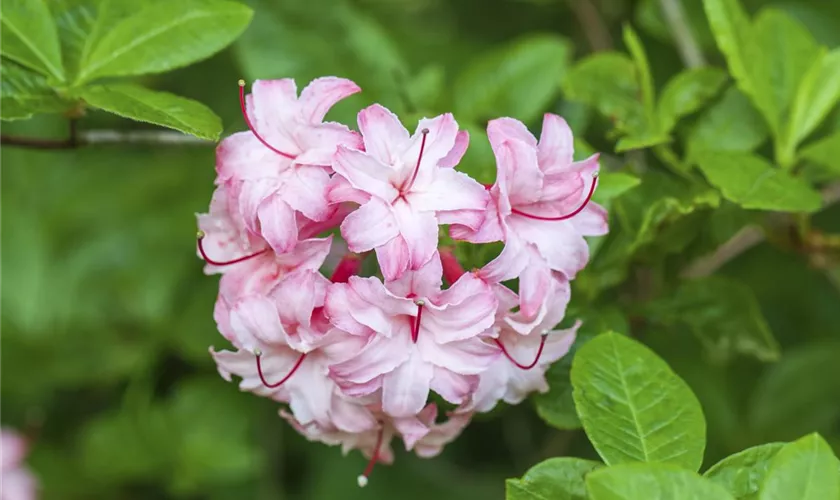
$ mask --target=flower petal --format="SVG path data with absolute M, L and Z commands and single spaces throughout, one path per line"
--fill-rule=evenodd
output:
M 453 168 L 460 162 L 468 148 L 469 142 L 469 132 L 465 130 L 459 130 L 456 136 L 454 145 L 447 155 L 438 162 L 438 166 L 442 168 Z
M 432 297 L 438 294 L 442 285 L 442 277 L 443 269 L 441 260 L 439 255 L 436 251 L 432 258 L 425 264 L 416 270 L 407 272 L 398 279 L 387 283 L 386 286 L 389 291 L 394 294 L 401 297 L 415 296 L 416 297 Z
M 383 379 L 382 402 L 383 410 L 386 414 L 396 417 L 405 417 L 415 415 L 425 406 L 429 393 L 431 380 L 433 375 L 433 365 L 422 360 L 420 355 L 415 349 L 411 349 L 408 359 L 394 370 L 386 374 Z
M 539 155 L 539 162 L 544 171 L 548 169 L 555 170 L 564 169 L 572 164 L 574 148 L 572 132 L 567 123 L 562 117 L 547 112 L 544 117 L 541 135 L 538 147 Z
M 281 254 L 293 249 L 298 241 L 298 229 L 294 210 L 276 194 L 261 202 L 257 212 L 260 224 L 260 231 L 262 235 L 276 253 Z
M 352 252 L 359 253 L 381 247 L 399 235 L 400 226 L 389 205 L 378 198 L 373 198 L 355 211 L 349 214 L 341 224 L 341 233 Z
M 251 351 L 261 346 L 278 344 L 285 345 L 286 341 L 286 333 L 280 321 L 279 313 L 273 301 L 266 297 L 256 296 L 250 296 L 236 302 L 230 312 L 230 325 L 240 345 Z
M 440 160 L 446 157 L 455 146 L 459 126 L 450 112 L 430 119 L 424 118 L 419 123 L 417 130 L 408 146 L 400 155 L 401 163 L 404 167 L 401 172 L 400 182 L 407 182 L 413 177 L 412 190 L 425 190 L 439 169 L 438 164 Z M 424 142 L 421 130 L 428 130 Z M 420 162 L 418 168 L 418 158 Z
M 374 104 L 358 112 L 358 125 L 364 139 L 365 151 L 374 158 L 387 165 L 393 165 L 407 146 L 409 141 L 409 134 L 396 115 L 386 108 L 378 104 Z
M 390 281 L 395 280 L 401 277 L 409 267 L 410 257 L 408 247 L 404 238 L 400 235 L 388 241 L 385 245 L 377 247 L 375 250 L 380 269 L 386 281 Z
M 303 117 L 311 123 L 317 123 L 321 122 L 331 107 L 341 100 L 349 96 L 362 91 L 360 87 L 350 80 L 342 78 L 332 77 L 321 77 L 310 82 L 302 91 L 300 97 L 300 111 Z
M 479 381 L 479 376 L 473 375 L 463 375 L 435 366 L 434 369 L 434 375 L 431 381 L 431 388 L 451 404 L 463 404 L 467 399 L 477 388 Z
M 480 276 L 487 281 L 496 283 L 513 279 L 519 276 L 524 268 L 528 265 L 530 257 L 526 248 L 526 243 L 515 237 L 508 238 L 502 251 L 495 259 L 483 267 L 480 272 Z
M 219 180 L 223 182 L 230 180 L 252 180 L 275 176 L 291 165 L 292 160 L 279 155 L 267 148 L 256 138 L 251 131 L 235 133 L 221 141 L 216 150 L 216 169 Z
M 353 187 L 388 202 L 396 198 L 399 193 L 390 180 L 396 172 L 387 164 L 383 163 L 370 154 L 340 146 L 337 150 L 333 160 L 332 168 L 340 175 L 346 178 Z
M 538 165 L 536 148 L 529 146 L 521 141 L 509 140 L 501 144 L 496 151 L 496 156 L 498 168 L 498 176 L 504 177 L 508 198 L 513 206 L 537 202 L 542 195 L 543 181 L 544 176 Z
M 551 271 L 546 263 L 540 262 L 541 258 L 532 259 L 522 272 L 519 278 L 520 311 L 525 318 L 532 318 L 537 315 L 549 291 L 551 284 Z
M 392 211 L 399 227 L 399 231 L 405 241 L 409 255 L 409 269 L 418 269 L 430 260 L 435 253 L 438 243 L 438 224 L 435 215 L 429 212 L 417 212 L 408 203 L 398 202 L 392 205 Z
M 391 372 L 406 361 L 410 354 L 410 336 L 407 331 L 397 332 L 389 338 L 383 335 L 377 335 L 354 357 L 346 361 L 329 366 L 329 375 L 341 386 L 345 382 L 360 384 L 367 382 L 377 377 Z
M 321 221 L 327 219 L 331 212 L 327 196 L 327 190 L 330 180 L 329 174 L 322 167 L 304 166 L 299 166 L 288 171 L 287 175 L 283 176 L 285 184 L 282 191 L 282 197 L 291 207 L 313 221 Z
M 429 334 L 425 336 L 421 334 L 418 338 L 417 346 L 421 353 L 424 360 L 439 367 L 447 369 L 462 375 L 476 375 L 484 371 L 502 353 L 499 349 L 484 342 L 476 337 L 466 340 L 462 340 L 439 345 Z
M 477 182 L 465 174 L 452 169 L 438 169 L 434 174 L 434 180 L 422 191 L 413 190 L 407 197 L 413 209 L 421 211 L 445 211 L 468 210 L 484 211 L 488 204 L 489 196 L 486 189 Z
M 521 141 L 527 145 L 536 148 L 538 144 L 536 139 L 522 122 L 511 118 L 504 117 L 492 120 L 488 123 L 487 130 L 488 138 L 494 150 L 498 149 L 504 142 L 511 140 Z

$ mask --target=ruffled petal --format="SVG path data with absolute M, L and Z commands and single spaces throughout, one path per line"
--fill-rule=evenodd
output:
M 425 405 L 429 393 L 431 380 L 433 375 L 433 366 L 422 360 L 420 354 L 413 348 L 408 359 L 394 370 L 386 374 L 383 379 L 382 402 L 383 411 L 387 414 L 396 417 L 407 417 L 417 414 Z
M 341 224 L 341 233 L 352 252 L 359 253 L 368 251 L 372 249 L 381 247 L 398 236 L 400 231 L 399 223 L 388 204 L 376 198 L 373 198 L 357 210 L 349 214 Z
M 320 123 L 334 104 L 345 98 L 361 91 L 360 87 L 350 80 L 336 77 L 321 77 L 310 82 L 302 91 L 300 97 L 300 111 L 304 119 L 311 123 Z
M 358 112 L 358 125 L 364 139 L 365 151 L 374 158 L 387 165 L 393 165 L 408 145 L 409 139 L 409 134 L 396 115 L 386 108 L 378 104 L 374 104 Z
M 279 254 L 285 253 L 294 248 L 298 241 L 298 229 L 294 210 L 276 194 L 259 204 L 258 216 L 260 224 L 260 232 L 265 239 L 275 252 Z
M 539 155 L 539 162 L 544 171 L 548 169 L 555 170 L 560 170 L 570 166 L 573 160 L 574 146 L 572 132 L 567 123 L 562 117 L 547 112 L 544 116 L 542 131 L 538 147 Z
M 383 163 L 374 156 L 369 153 L 354 150 L 341 146 L 337 151 L 333 159 L 333 169 L 348 180 L 352 187 L 361 190 L 382 200 L 389 202 L 398 196 L 398 192 L 392 181 L 396 171 L 387 164 Z

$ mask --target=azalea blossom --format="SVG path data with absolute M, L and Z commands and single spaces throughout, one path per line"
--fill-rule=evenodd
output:
M 497 181 L 490 189 L 489 212 L 482 225 L 477 229 L 461 225 L 452 226 L 452 237 L 476 243 L 504 241 L 505 247 L 497 259 L 484 268 L 484 276 L 490 280 L 501 281 L 519 278 L 522 311 L 527 315 L 533 315 L 546 295 L 553 272 L 559 272 L 571 279 L 588 263 L 589 249 L 583 237 L 607 234 L 607 211 L 590 200 L 597 184 L 598 154 L 580 162 L 573 162 L 573 139 L 571 131 L 563 119 L 553 114 L 545 114 L 542 135 L 539 143 L 521 122 L 510 118 L 493 119 L 488 126 L 488 136 L 497 161 Z
M 349 215 L 341 225 L 341 232 L 352 252 L 363 252 L 375 249 L 383 275 L 389 281 L 399 278 L 405 271 L 418 269 L 432 258 L 438 244 L 438 224 L 457 223 L 476 228 L 481 222 L 487 199 L 484 189 L 474 180 L 452 168 L 460 161 L 468 142 L 468 134 L 460 131 L 451 113 L 421 120 L 415 133 L 411 136 L 393 113 L 379 105 L 373 105 L 359 112 L 358 121 L 365 148 L 340 145 L 331 163 L 339 178 L 334 179 L 329 198 L 334 202 L 351 201 L 362 203 L 361 207 Z
M 28 469 L 24 466 L 23 462 L 28 452 L 28 445 L 25 439 L 13 430 L 4 428 L 0 434 L 0 455 L 2 459 L 0 466 L 0 500 L 34 500 L 37 496 L 37 484 L 35 479 Z
M 250 130 L 225 139 L 217 150 L 217 179 L 208 214 L 198 214 L 197 254 L 204 260 L 206 274 L 222 274 L 213 314 L 220 333 L 233 347 L 210 352 L 224 380 L 238 379 L 238 388 L 281 403 L 280 416 L 310 440 L 340 446 L 344 454 L 356 448 L 370 460 L 358 483 L 364 487 L 376 463 L 392 463 L 394 438 L 421 457 L 432 457 L 464 430 L 474 413 L 490 411 L 501 401 L 516 405 L 533 392 L 547 391 L 546 369 L 568 352 L 580 324 L 558 331 L 570 299 L 570 281 L 589 259 L 585 236 L 606 233 L 606 212 L 589 200 L 596 187 L 597 157 L 573 163 L 570 131 L 561 118 L 547 114 L 539 143 L 516 119 L 492 120 L 487 130 L 499 167 L 496 184 L 487 189 L 454 168 L 467 150 L 469 138 L 449 113 L 421 120 L 412 136 L 393 113 L 376 103 L 358 113 L 359 134 L 342 125 L 322 122 L 332 104 L 359 90 L 351 81 L 326 77 L 310 83 L 298 97 L 292 80 L 257 81 L 249 97 L 241 89 L 240 100 Z M 453 246 L 439 247 L 439 226 L 449 224 L 451 236 L 475 244 L 504 241 L 502 254 L 485 266 L 466 273 Z M 455 407 L 441 422 L 431 394 L 435 393 Z M 375 253 L 378 270 L 364 264 L 367 255 Z M 346 245 L 332 244 L 338 227 Z M 321 274 L 329 255 L 330 279 Z M 505 286 L 518 277 L 518 291 Z
M 244 82 L 240 82 L 240 99 L 246 122 L 251 130 L 234 134 L 222 141 L 217 150 L 217 184 L 233 184 L 238 193 L 236 209 L 243 223 L 251 232 L 259 234 L 279 254 L 289 250 L 298 242 L 298 213 L 315 222 L 328 219 L 334 209 L 327 200 L 326 192 L 330 179 L 332 159 L 338 145 L 360 147 L 360 137 L 344 125 L 322 121 L 325 115 L 336 102 L 359 91 L 359 87 L 347 79 L 329 77 L 313 80 L 298 97 L 294 79 L 256 80 L 248 97 L 244 93 Z
M 357 396 L 368 395 L 381 389 L 382 407 L 386 414 L 396 417 L 415 415 L 425 406 L 431 389 L 453 404 L 462 404 L 478 383 L 478 377 L 500 354 L 499 349 L 483 341 L 479 335 L 493 324 L 497 301 L 490 286 L 472 274 L 465 274 L 447 290 L 440 291 L 442 270 L 439 257 L 435 254 L 431 260 L 417 271 L 406 273 L 401 279 L 386 286 L 378 279 L 354 277 L 346 284 L 333 284 L 328 292 L 325 311 L 333 325 L 349 333 L 367 339 L 364 348 L 348 360 L 331 366 L 330 373 L 345 393 Z

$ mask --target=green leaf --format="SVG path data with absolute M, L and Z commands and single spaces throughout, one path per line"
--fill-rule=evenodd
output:
M 556 35 L 534 34 L 516 40 L 511 44 L 482 55 L 470 64 L 456 79 L 453 91 L 456 114 L 470 120 L 483 120 L 497 116 L 514 116 L 526 122 L 538 117 L 558 94 L 571 54 L 571 47 L 566 39 Z
M 840 367 L 837 362 L 840 357 L 840 345 L 836 342 L 817 342 L 788 350 L 779 362 L 771 366 L 758 382 L 749 403 L 748 426 L 756 439 L 793 439 L 807 432 L 830 432 L 840 416 Z
M 679 118 L 698 111 L 706 102 L 717 94 L 723 86 L 727 79 L 727 75 L 724 71 L 709 67 L 686 70 L 671 78 L 665 86 L 660 97 L 657 110 L 660 130 L 666 134 L 671 132 Z
M 838 470 L 837 460 L 828 444 L 818 434 L 814 433 L 786 445 L 773 458 L 762 484 L 759 496 L 759 500 L 822 500 L 840 498 L 840 474 Z
M 81 63 L 76 83 L 83 83 L 98 77 L 157 73 L 184 66 L 211 56 L 231 43 L 244 31 L 251 19 L 252 10 L 242 4 L 221 0 L 172 0 L 148 5 L 110 28 L 96 43 Z
M 711 184 L 720 189 L 725 198 L 745 208 L 791 212 L 813 212 L 820 209 L 822 202 L 820 194 L 809 186 L 805 181 L 775 167 L 760 157 L 749 153 L 707 151 L 697 155 L 697 164 Z
M 784 445 L 784 443 L 769 443 L 749 448 L 725 458 L 711 467 L 704 476 L 722 486 L 736 498 L 741 499 L 754 499 L 766 474 L 772 459 Z
M 752 151 L 766 141 L 769 135 L 769 131 L 758 110 L 754 107 L 746 96 L 733 86 L 725 91 L 721 99 L 702 113 L 688 136 L 687 147 L 687 157 L 689 162 L 694 163 L 699 152 L 708 150 L 717 151 Z
M 64 70 L 62 65 L 58 35 L 56 27 L 48 7 L 44 0 L 5 0 L 0 13 L 0 24 L 2 28 L 0 38 L 0 52 L 3 56 L 32 69 L 46 76 L 51 76 L 59 81 L 64 81 Z
M 780 141 L 785 139 L 779 136 L 783 128 L 781 124 L 786 123 L 792 102 L 805 73 L 820 53 L 818 45 L 806 28 L 787 14 L 777 9 L 769 8 L 762 11 L 755 20 L 752 31 L 760 55 L 754 58 L 755 70 L 755 78 L 765 83 L 771 92 L 772 104 L 775 114 L 769 121 Z
M 707 278 L 683 282 L 675 292 L 661 297 L 648 305 L 647 311 L 651 320 L 669 325 L 685 325 L 693 332 L 715 359 L 726 360 L 733 352 L 753 356 L 763 361 L 773 361 L 779 358 L 779 347 L 762 314 L 757 301 L 751 290 L 741 283 L 722 277 L 715 276 Z
M 546 460 L 529 469 L 521 479 L 506 479 L 506 500 L 587 500 L 584 478 L 587 474 L 603 465 L 602 463 L 571 457 L 561 457 Z
M 772 89 L 756 67 L 763 64 L 762 59 L 768 57 L 756 43 L 750 20 L 738 0 L 704 0 L 704 5 L 709 22 L 719 48 L 726 58 L 731 73 L 736 80 L 740 89 L 752 100 L 768 122 L 772 130 L 778 130 L 778 117 Z
M 630 25 L 625 25 L 623 32 L 624 41 L 633 59 L 638 75 L 641 94 L 641 98 L 648 120 L 654 120 L 655 94 L 654 95 L 653 81 L 648 60 L 640 39 Z
M 592 471 L 585 480 L 591 500 L 735 500 L 724 488 L 690 471 L 671 465 L 661 464 L 624 464 Z
M 136 85 L 126 84 L 115 84 L 111 85 L 94 86 L 81 89 L 78 95 L 91 106 L 134 120 L 150 123 L 170 128 L 208 140 L 217 140 L 222 130 L 221 120 L 210 109 L 195 101 L 164 92 L 153 91 Z
M 581 427 L 581 423 L 576 412 L 572 392 L 570 372 L 575 353 L 587 342 L 601 332 L 611 330 L 626 334 L 630 331 L 625 316 L 616 308 L 608 308 L 589 311 L 583 315 L 583 323 L 580 328 L 574 343 L 564 357 L 550 366 L 545 375 L 549 386 L 549 392 L 533 395 L 538 415 L 549 424 L 560 429 L 577 429 Z
M 804 148 L 801 152 L 801 157 L 825 167 L 837 175 L 840 175 L 840 130 Z
M 603 115 L 615 120 L 616 128 L 623 132 L 632 131 L 642 131 L 645 127 L 645 116 L 644 109 L 638 98 L 640 87 L 636 76 L 637 69 L 633 61 L 623 54 L 612 52 L 605 52 L 588 56 L 577 63 L 568 74 L 563 83 L 563 89 L 568 99 L 584 102 L 594 107 Z
M 137 11 L 138 7 L 136 3 L 125 0 L 51 0 L 50 6 L 58 28 L 62 54 L 68 81 L 73 81 L 78 73 L 80 62 L 89 56 L 91 50 L 98 42 L 112 27 L 125 18 Z
M 62 112 L 72 107 L 74 103 L 58 96 L 48 85 L 45 77 L 12 62 L 4 59 L 0 65 L 0 116 L 3 120 L 24 119 L 38 113 Z
M 787 146 L 787 156 L 792 162 L 794 149 L 804 139 L 819 125 L 840 99 L 840 49 L 836 49 L 830 52 L 822 54 L 810 67 L 803 78 L 795 97 L 790 119 Z
M 579 416 L 587 435 L 600 456 L 610 465 L 635 461 L 672 463 L 695 471 L 699 468 L 703 458 L 706 426 L 700 405 L 688 386 L 676 375 L 664 361 L 642 344 L 617 333 L 606 333 L 595 338 L 583 346 L 574 358 L 571 373 L 574 400 Z

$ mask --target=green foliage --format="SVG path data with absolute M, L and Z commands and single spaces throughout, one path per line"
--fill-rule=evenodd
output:
M 838 471 L 838 462 L 827 443 L 818 434 L 811 434 L 781 448 L 773 458 L 762 482 L 759 500 L 780 500 L 784 499 L 817 500 L 840 497 L 840 471 Z
M 607 333 L 597 337 L 582 347 L 575 357 L 571 372 L 575 405 L 586 433 L 605 462 L 610 465 L 635 461 L 672 463 L 696 470 L 701 464 L 705 442 L 705 421 L 699 404 L 687 385 L 671 371 L 667 364 L 645 347 L 619 334 Z
M 0 23 L 3 27 L 0 54 L 45 76 L 52 77 L 59 82 L 64 81 L 65 75 L 61 59 L 57 29 L 44 0 L 12 0 L 4 3 Z
M 638 499 L 665 500 L 678 498 L 688 500 L 708 500 L 713 499 L 728 500 L 733 498 L 723 488 L 691 471 L 670 465 L 660 464 L 626 464 L 596 471 L 589 475 L 586 480 L 591 500 L 633 500 Z
M 111 85 L 89 86 L 79 91 L 78 95 L 87 105 L 107 111 L 126 118 L 179 130 L 198 137 L 213 140 L 221 134 L 222 125 L 218 116 L 201 104 L 169 93 L 152 91 L 140 86 L 129 84 L 115 84 Z
M 705 472 L 704 476 L 721 485 L 737 499 L 754 498 L 760 488 L 772 460 L 775 455 L 784 447 L 784 443 L 769 443 L 747 449 L 725 458 Z
M 542 500 L 546 499 L 559 500 L 585 500 L 587 496 L 584 477 L 589 473 L 604 465 L 598 462 L 569 457 L 561 457 L 547 460 L 538 464 L 532 468 L 520 479 L 508 479 L 506 483 L 506 499 L 511 500 Z
M 779 347 L 760 311 L 759 305 L 751 290 L 742 284 L 723 277 L 711 277 L 684 282 L 671 294 L 649 303 L 647 313 L 650 320 L 673 326 L 685 327 L 697 337 L 713 358 L 724 361 L 733 352 L 753 356 L 763 361 L 775 361 L 779 356 Z

